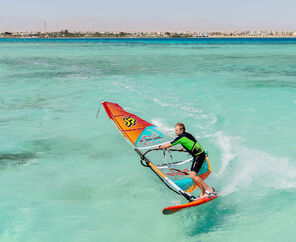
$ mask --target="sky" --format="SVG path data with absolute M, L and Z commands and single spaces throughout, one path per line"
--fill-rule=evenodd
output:
M 60 30 L 58 29 L 102 31 L 104 30 L 159 31 L 223 31 L 246 30 L 256 30 L 260 29 L 271 30 L 289 30 L 296 31 L 296 20 L 295 16 L 296 8 L 296 0 L 290 0 L 187 0 L 109 0 L 108 1 L 94 0 L 0 0 L 0 31 L 43 30 Z

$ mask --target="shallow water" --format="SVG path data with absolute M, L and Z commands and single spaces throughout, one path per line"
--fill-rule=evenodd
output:
M 76 40 L 20 41 L 0 40 L 0 197 L 0 241 L 129 241 L 189 241 L 294 241 L 296 237 L 295 229 L 296 153 L 295 143 L 296 125 L 296 40 L 220 40 L 214 39 L 190 40 Z M 196 208 L 191 208 L 170 216 L 160 214 L 163 207 L 185 201 L 162 185 L 150 170 L 141 166 L 138 155 L 133 151 L 116 130 L 102 108 L 97 120 L 96 113 L 101 99 L 118 103 L 124 108 L 170 132 L 176 122 L 185 122 L 188 131 L 195 135 L 208 151 L 213 171 L 207 181 L 221 192 L 221 196 L 212 202 Z

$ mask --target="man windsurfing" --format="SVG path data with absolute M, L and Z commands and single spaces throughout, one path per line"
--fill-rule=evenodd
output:
M 190 173 L 189 172 L 189 176 L 198 187 L 200 188 L 201 192 L 200 197 L 203 197 L 209 195 L 216 195 L 215 190 L 216 189 L 212 188 L 205 183 L 202 179 L 202 178 L 197 175 L 203 164 L 205 160 L 205 154 L 204 150 L 194 137 L 189 133 L 185 132 L 185 127 L 183 123 L 177 123 L 175 126 L 175 133 L 177 136 L 177 138 L 169 143 L 162 145 L 159 146 L 158 149 L 166 149 L 181 143 L 182 147 L 180 150 L 184 149 L 188 151 L 193 157 L 193 160 Z

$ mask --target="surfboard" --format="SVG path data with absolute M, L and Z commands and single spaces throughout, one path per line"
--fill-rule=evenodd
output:
M 177 212 L 185 208 L 187 208 L 201 205 L 205 203 L 209 202 L 218 197 L 218 193 L 217 195 L 214 195 L 201 198 L 198 198 L 191 202 L 184 204 L 172 206 L 167 207 L 163 209 L 162 213 L 165 215 L 169 215 Z

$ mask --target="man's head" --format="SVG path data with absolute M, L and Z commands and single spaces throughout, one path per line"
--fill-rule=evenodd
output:
M 178 136 L 182 134 L 184 131 L 185 133 L 185 125 L 182 123 L 176 123 L 175 126 L 175 134 Z

